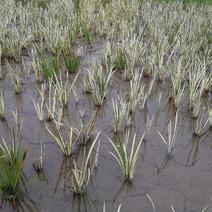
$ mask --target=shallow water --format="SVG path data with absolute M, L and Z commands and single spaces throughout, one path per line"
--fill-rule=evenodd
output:
M 0 86 L 4 93 L 7 111 L 6 118 L 7 122 L 0 122 L 0 135 L 4 137 L 7 142 L 9 138 L 8 124 L 12 124 L 12 119 L 11 110 L 17 110 L 24 121 L 21 133 L 21 142 L 23 146 L 29 146 L 30 152 L 24 170 L 28 191 L 27 198 L 24 199 L 23 208 L 19 211 L 28 211 L 55 212 L 59 211 L 88 212 L 102 211 L 104 201 L 106 204 L 106 211 L 116 211 L 120 203 L 122 204 L 121 212 L 148 212 L 152 211 L 152 206 L 146 195 L 146 193 L 151 197 L 154 202 L 157 211 L 171 211 L 170 207 L 172 204 L 177 212 L 189 212 L 200 211 L 208 202 L 212 196 L 212 185 L 211 181 L 212 171 L 212 157 L 211 150 L 212 131 L 207 127 L 203 135 L 199 138 L 193 136 L 194 128 L 194 120 L 190 118 L 186 105 L 188 103 L 184 100 L 181 106 L 179 114 L 178 133 L 174 157 L 167 161 L 166 158 L 166 149 L 156 131 L 164 132 L 170 119 L 173 118 L 174 110 L 168 99 L 169 85 L 167 82 L 161 83 L 155 83 L 151 97 L 148 99 L 146 109 L 142 111 L 138 108 L 134 117 L 131 132 L 136 132 L 140 137 L 146 125 L 147 116 L 155 115 L 151 130 L 146 142 L 143 144 L 139 159 L 137 164 L 136 171 L 132 184 L 125 183 L 117 163 L 108 152 L 112 149 L 106 137 L 114 138 L 113 127 L 112 98 L 124 95 L 129 88 L 129 82 L 124 82 L 119 73 L 114 73 L 112 78 L 110 90 L 102 108 L 97 111 L 97 116 L 95 124 L 95 134 L 101 130 L 101 143 L 99 156 L 98 167 L 94 171 L 86 193 L 81 197 L 74 197 L 71 191 L 70 172 L 72 165 L 70 158 L 64 158 L 61 152 L 46 130 L 45 125 L 38 120 L 31 98 L 37 99 L 38 95 L 33 74 L 23 79 L 22 92 L 20 95 L 15 95 L 8 78 L 0 82 Z M 86 73 L 88 68 L 91 63 L 100 59 L 103 42 L 95 43 L 92 48 L 87 48 L 80 43 L 77 46 L 80 50 L 83 59 L 80 68 L 80 75 L 76 83 L 79 99 L 79 103 L 71 96 L 68 107 L 65 112 L 64 119 L 68 120 L 74 127 L 77 127 L 77 111 L 85 110 L 85 120 L 89 120 L 95 107 L 91 96 L 82 92 L 82 76 Z M 43 176 L 38 177 L 33 167 L 33 162 L 39 158 L 40 154 L 40 142 L 44 142 L 44 171 Z M 78 153 L 78 160 L 82 159 L 83 152 L 86 147 L 81 146 Z M 161 103 L 158 109 L 158 99 L 160 91 L 163 91 Z M 12 211 L 11 206 L 6 206 L 1 211 Z M 149 79 L 143 79 L 148 85 Z M 208 101 L 211 101 L 211 96 L 208 94 Z M 30 61 L 26 56 L 25 61 Z

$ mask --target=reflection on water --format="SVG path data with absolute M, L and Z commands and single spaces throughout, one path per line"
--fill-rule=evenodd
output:
M 15 96 L 10 86 L 9 79 L 0 82 L 0 87 L 4 92 L 7 111 L 5 121 L 0 123 L 0 135 L 4 137 L 9 138 L 12 120 L 11 109 L 15 109 L 24 121 L 21 134 L 21 145 L 30 147 L 30 153 L 25 166 L 25 174 L 27 178 L 26 185 L 29 189 L 26 195 L 16 205 L 15 211 L 38 211 L 45 212 L 50 211 L 97 212 L 101 211 L 105 200 L 107 207 L 107 211 L 115 211 L 121 202 L 122 206 L 121 211 L 125 212 L 132 211 L 136 212 L 140 211 L 147 212 L 152 211 L 152 206 L 144 194 L 148 193 L 154 201 L 158 211 L 168 211 L 171 204 L 175 204 L 176 211 L 189 211 L 188 208 L 194 208 L 196 212 L 208 201 L 212 193 L 211 178 L 212 170 L 210 165 L 212 160 L 211 147 L 212 133 L 211 129 L 207 129 L 201 137 L 193 137 L 194 120 L 190 118 L 186 110 L 182 108 L 179 112 L 179 132 L 177 138 L 175 152 L 172 159 L 167 157 L 165 147 L 161 142 L 157 132 L 163 132 L 167 127 L 169 120 L 174 119 L 176 111 L 173 102 L 169 101 L 169 85 L 165 83 L 155 83 L 150 97 L 142 111 L 140 104 L 137 110 L 128 121 L 128 126 L 124 126 L 120 134 L 113 135 L 113 126 L 112 98 L 119 96 L 127 97 L 126 93 L 129 89 L 129 82 L 124 82 L 121 78 L 120 73 L 114 73 L 108 95 L 102 108 L 97 108 L 93 130 L 94 134 L 101 131 L 101 142 L 99 150 L 95 150 L 92 156 L 92 161 L 98 156 L 98 163 L 85 194 L 81 196 L 73 195 L 71 189 L 71 175 L 73 166 L 73 156 L 79 164 L 88 150 L 90 144 L 79 146 L 72 157 L 64 157 L 58 147 L 46 131 L 43 123 L 39 122 L 32 103 L 32 98 L 36 99 L 38 95 L 33 76 L 29 79 L 25 79 L 21 95 Z M 116 162 L 108 153 L 112 149 L 106 137 L 113 139 L 115 143 L 122 142 L 126 133 L 130 128 L 131 133 L 136 133 L 139 137 L 144 131 L 148 120 L 154 113 L 154 118 L 150 132 L 142 146 L 136 168 L 135 177 L 132 184 L 123 181 L 121 172 Z M 86 126 L 96 109 L 90 95 L 83 93 L 83 75 L 91 61 L 99 60 L 103 43 L 95 44 L 95 49 L 90 49 L 81 65 L 81 71 L 77 84 L 78 104 L 75 98 L 70 98 L 69 104 L 63 115 L 64 120 L 75 128 L 80 127 L 76 116 L 83 115 L 83 124 Z M 45 145 L 43 169 L 39 169 L 40 145 L 41 141 Z M 4 212 L 11 211 L 11 207 L 4 206 Z M 143 79 L 147 86 L 152 79 Z M 181 104 L 187 105 L 186 101 Z

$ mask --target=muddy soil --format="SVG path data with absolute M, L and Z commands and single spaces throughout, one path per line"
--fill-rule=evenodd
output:
M 147 102 L 146 108 L 142 111 L 138 108 L 133 119 L 132 133 L 136 132 L 139 137 L 145 128 L 147 117 L 155 116 L 151 130 L 146 142 L 143 144 L 132 184 L 125 183 L 119 166 L 108 152 L 112 150 L 107 138 L 116 139 L 113 133 L 113 123 L 112 98 L 125 95 L 129 87 L 129 82 L 125 82 L 120 73 L 113 73 L 110 90 L 102 108 L 98 109 L 94 133 L 101 131 L 101 143 L 99 155 L 98 166 L 94 171 L 86 193 L 82 197 L 74 196 L 71 190 L 70 174 L 72 167 L 72 159 L 64 157 L 58 147 L 45 129 L 45 124 L 40 122 L 37 117 L 32 100 L 39 98 L 34 76 L 32 72 L 28 77 L 24 75 L 21 95 L 15 95 L 8 76 L 0 82 L 0 87 L 4 94 L 7 112 L 6 121 L 0 123 L 0 134 L 7 142 L 10 138 L 8 127 L 12 122 L 11 110 L 17 110 L 24 121 L 21 133 L 21 142 L 23 146 L 29 146 L 30 152 L 24 170 L 26 181 L 27 195 L 20 203 L 19 211 L 25 211 L 56 212 L 60 211 L 69 212 L 101 212 L 105 201 L 107 212 L 117 211 L 118 205 L 122 204 L 121 212 L 152 212 L 152 205 L 145 193 L 150 196 L 155 203 L 156 211 L 171 211 L 172 204 L 177 212 L 192 212 L 200 211 L 208 202 L 212 196 L 212 148 L 212 132 L 208 127 L 200 138 L 193 135 L 195 124 L 188 112 L 186 98 L 184 99 L 179 112 L 178 133 L 174 157 L 167 161 L 165 147 L 157 132 L 165 133 L 169 120 L 174 116 L 174 108 L 168 99 L 170 87 L 167 82 L 155 83 L 151 96 Z M 80 74 L 76 84 L 79 99 L 78 103 L 72 94 L 67 108 L 64 113 L 64 118 L 77 128 L 77 115 L 80 111 L 85 110 L 85 120 L 89 120 L 93 111 L 96 109 L 91 96 L 82 92 L 83 85 L 82 80 L 92 62 L 100 60 L 103 43 L 98 41 L 91 49 L 80 44 L 76 47 L 81 51 L 82 60 L 80 67 Z M 33 167 L 33 163 L 40 157 L 40 142 L 44 142 L 44 172 L 38 176 Z M 83 152 L 87 147 L 81 146 L 77 154 L 78 161 L 82 159 Z M 0 209 L 6 212 L 12 210 L 10 205 Z M 161 102 L 158 108 L 158 99 L 161 91 L 163 91 Z M 25 55 L 26 65 L 31 60 Z M 148 86 L 149 80 L 143 79 Z M 211 96 L 207 97 L 211 102 Z M 69 78 L 73 79 L 74 75 Z

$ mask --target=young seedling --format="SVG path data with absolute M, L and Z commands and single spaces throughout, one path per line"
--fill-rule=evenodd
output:
M 136 167 L 136 163 L 139 155 L 139 151 L 142 143 L 143 141 L 144 136 L 143 134 L 136 146 L 136 134 L 134 134 L 131 145 L 130 153 L 129 154 L 127 148 L 128 146 L 130 141 L 129 140 L 129 130 L 128 132 L 126 141 L 122 142 L 118 142 L 118 144 L 114 144 L 114 143 L 112 140 L 108 139 L 112 146 L 115 152 L 115 154 L 111 152 L 109 152 L 116 160 L 118 163 L 126 180 L 130 182 L 131 182 L 134 176 L 135 169 Z
M 42 84 L 41 89 L 38 89 L 41 99 L 40 104 L 38 102 L 36 103 L 34 99 L 32 100 L 34 105 L 34 107 L 36 111 L 38 118 L 40 121 L 44 121 L 44 114 L 45 116 L 44 112 L 44 108 L 45 94 L 45 84 Z
M 170 119 L 168 126 L 168 139 L 166 140 L 163 135 L 159 132 L 158 133 L 165 145 L 167 149 L 167 156 L 170 157 L 173 155 L 176 141 L 177 135 L 177 130 L 178 116 L 178 112 L 177 110 L 174 123 L 173 124 L 171 120 Z M 174 124 L 174 129 L 173 127 Z
M 89 70 L 88 81 L 90 86 L 93 99 L 96 106 L 101 106 L 103 103 L 104 99 L 105 99 L 109 89 L 109 83 L 113 73 L 111 68 L 111 70 L 104 71 L 101 65 L 93 65 L 93 67 Z
M 49 129 L 47 125 L 46 124 L 46 128 L 50 135 L 51 135 L 55 142 L 59 147 L 65 156 L 70 157 L 73 152 L 73 148 L 76 142 L 77 141 L 74 141 L 73 127 L 69 129 L 68 138 L 66 141 L 65 137 L 64 139 L 59 129 L 58 128 L 55 135 L 50 129 Z
M 66 68 L 69 73 L 75 73 L 77 71 L 80 64 L 80 56 L 78 55 L 76 55 L 72 53 L 71 55 L 67 55 L 64 53 L 63 52 L 63 57 L 64 63 Z
M 38 55 L 41 53 L 38 53 L 37 47 L 35 46 L 34 45 L 31 51 L 31 55 L 30 53 L 32 60 L 32 65 L 35 76 L 36 82 L 40 83 L 40 81 L 41 83 L 43 79 L 42 78 L 42 69 L 40 60 Z
M 27 45 L 31 39 L 31 35 L 28 32 L 29 29 L 25 29 L 21 30 L 21 27 L 18 27 L 18 25 L 13 24 L 13 26 L 7 28 L 7 36 L 5 36 L 3 40 L 4 46 L 4 53 L 7 57 L 11 57 L 15 59 L 16 62 L 19 62 L 21 58 L 21 53 L 23 48 L 27 46 Z
M 93 165 L 89 165 L 90 158 L 95 145 L 97 143 L 100 133 L 101 132 L 99 132 L 96 137 L 91 146 L 87 155 L 84 159 L 82 164 L 81 169 L 78 168 L 75 160 L 74 162 L 74 166 L 71 180 L 72 184 L 72 190 L 74 194 L 76 194 L 80 195 L 84 193 L 90 181 L 92 172 L 94 167 L 94 163 Z
M 16 201 L 21 198 L 22 198 L 24 193 L 21 189 L 21 182 L 23 179 L 23 170 L 26 158 L 27 158 L 28 149 L 27 148 L 23 151 L 21 150 L 19 146 L 20 136 L 20 132 L 23 121 L 19 121 L 18 115 L 15 111 L 13 114 L 15 119 L 16 125 L 16 129 L 12 128 L 10 128 L 11 136 L 11 143 L 6 142 L 2 136 L 2 141 L 0 144 L 0 170 L 1 168 L 0 177 L 0 193 L 3 201 L 7 201 L 11 203 L 14 208 L 16 205 Z
M 201 84 L 203 83 L 204 75 L 201 71 L 190 71 L 189 74 L 189 99 L 190 109 L 193 113 L 194 118 L 197 118 L 199 111 L 201 102 L 201 98 L 203 94 L 203 89 L 199 89 L 201 88 Z
M 133 79 L 130 81 L 130 85 L 129 102 L 129 111 L 130 113 L 134 113 L 136 109 L 138 103 L 144 91 L 145 84 L 144 86 L 142 82 L 141 84 L 142 74 L 140 74 L 136 72 L 134 76 L 133 75 Z
M 21 77 L 21 73 L 20 66 L 19 68 L 16 64 L 14 67 L 14 69 L 8 62 L 8 68 L 9 68 L 8 72 L 11 79 L 13 88 L 14 88 L 15 94 L 20 94 L 22 90 L 21 89 L 22 81 Z
M 59 71 L 58 65 L 59 67 L 58 60 L 58 56 L 54 56 L 49 60 L 44 57 L 46 56 L 40 56 L 39 59 L 39 64 L 41 65 L 39 65 L 41 69 L 41 71 L 40 71 L 43 76 L 46 80 L 50 80 L 54 79 L 55 76 L 55 74 L 56 76 Z
M 91 140 L 92 142 L 92 136 L 94 128 L 96 116 L 96 110 L 92 115 L 89 121 L 86 125 L 83 123 L 82 119 L 78 119 L 79 124 L 81 129 L 77 130 L 78 132 L 78 139 L 81 145 L 87 145 Z
M 118 133 L 120 132 L 121 126 L 123 122 L 126 117 L 127 109 L 128 105 L 122 98 L 118 97 L 118 99 L 116 101 L 112 100 L 113 109 L 114 117 L 113 123 L 114 129 L 114 133 Z
M 91 45 L 93 41 L 93 36 L 90 28 L 88 27 L 84 24 L 83 24 L 81 28 L 82 34 L 88 44 Z
M 63 108 L 67 108 L 68 106 L 68 102 L 71 91 L 73 92 L 74 84 L 76 81 L 78 77 L 79 73 L 76 75 L 72 83 L 69 82 L 69 77 L 67 72 L 66 79 L 66 81 L 64 82 L 61 75 L 58 78 L 55 74 L 54 81 L 52 81 L 52 85 L 53 85 L 55 89 L 61 105 Z
M 52 82 L 50 82 L 49 87 L 49 93 L 48 100 L 48 104 L 46 104 L 47 114 L 48 114 L 47 117 L 47 121 L 51 121 L 54 120 L 55 110 L 56 112 L 57 100 L 57 93 L 56 89 L 54 89 Z
M 23 173 L 23 169 L 24 165 L 27 155 L 27 150 L 21 151 L 17 143 L 14 140 L 11 145 L 6 143 L 4 139 L 2 137 L 2 144 L 0 144 L 0 166 L 1 170 L 0 175 L 0 191 L 3 201 L 8 201 L 14 206 L 16 205 L 15 201 L 23 197 L 23 191 L 21 190 L 20 185 L 22 179 Z
M 123 48 L 119 47 L 118 49 L 117 47 L 116 54 L 114 57 L 114 59 L 113 66 L 114 64 L 114 69 L 120 71 L 124 71 L 126 69 L 127 61 L 126 51 Z
M 179 103 L 180 105 L 181 100 L 185 93 L 185 86 L 184 77 L 186 72 L 186 68 L 182 67 L 182 60 L 180 57 L 179 61 L 174 63 L 173 66 L 169 67 L 173 70 L 170 70 L 171 72 L 172 91 L 172 98 L 174 99 L 175 107 L 178 108 L 179 108 Z M 178 70 L 174 71 L 172 71 L 176 69 Z

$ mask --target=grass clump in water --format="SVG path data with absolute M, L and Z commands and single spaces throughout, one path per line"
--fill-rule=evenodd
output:
M 19 143 L 18 139 L 17 139 L 14 131 L 12 131 L 12 143 L 8 145 L 2 137 L 2 142 L 0 145 L 0 171 L 1 169 L 0 176 L 0 193 L 2 200 L 2 202 L 10 202 L 13 206 L 14 208 L 16 205 L 16 201 L 22 198 L 24 194 L 24 193 L 21 189 L 21 182 L 23 174 L 23 170 L 28 150 L 26 149 L 23 151 L 20 150 Z

